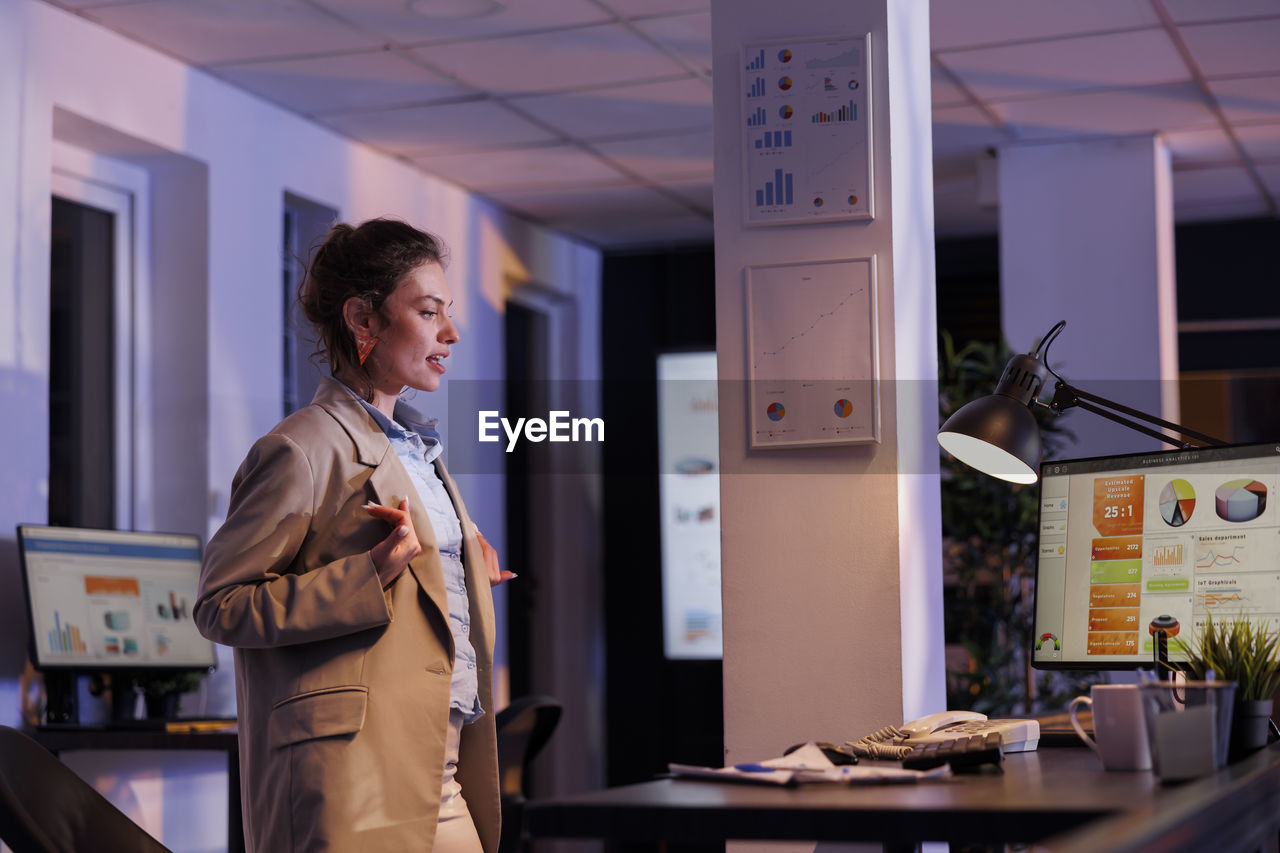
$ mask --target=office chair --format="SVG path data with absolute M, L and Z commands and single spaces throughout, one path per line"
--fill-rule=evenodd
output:
M 34 741 L 13 728 L 0 725 L 0 838 L 16 853 L 76 853 L 90 850 L 106 853 L 170 853 L 165 848 L 53 755 Z
M 545 696 L 527 696 L 516 700 L 497 713 L 495 720 L 500 777 L 502 828 L 498 853 L 515 853 L 524 847 L 523 814 L 525 779 L 529 765 L 545 745 L 556 728 L 562 713 L 562 705 L 553 698 Z

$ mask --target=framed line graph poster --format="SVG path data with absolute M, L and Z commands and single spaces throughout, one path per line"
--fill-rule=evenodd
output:
M 849 37 L 752 43 L 744 46 L 741 61 L 744 218 L 748 227 L 874 218 L 870 86 L 869 33 Z
M 749 442 L 751 448 L 779 448 L 872 443 L 880 441 L 876 268 L 875 257 L 746 267 L 745 276 L 747 314 Z

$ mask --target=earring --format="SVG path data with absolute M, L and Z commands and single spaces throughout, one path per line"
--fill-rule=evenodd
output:
M 355 338 L 357 345 L 358 360 L 360 365 L 363 366 L 373 348 L 380 339 L 377 337 L 363 333 L 355 332 Z

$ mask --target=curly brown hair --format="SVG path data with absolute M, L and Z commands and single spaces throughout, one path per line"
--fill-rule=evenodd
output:
M 331 374 L 349 379 L 354 391 L 369 401 L 373 399 L 373 384 L 365 368 L 360 364 L 354 336 L 346 324 L 343 305 L 353 296 L 365 300 L 375 312 L 381 312 L 383 303 L 409 273 L 430 262 L 445 265 L 447 249 L 439 238 L 398 220 L 379 217 L 356 226 L 340 223 L 333 225 L 320 246 L 313 251 L 298 292 L 298 302 L 317 335 L 316 356 L 328 362 Z

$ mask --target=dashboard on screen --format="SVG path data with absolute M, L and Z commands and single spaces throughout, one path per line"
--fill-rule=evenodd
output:
M 1191 643 L 1208 616 L 1216 622 L 1231 622 L 1242 617 L 1264 623 L 1270 632 L 1280 631 L 1280 520 L 1275 503 L 1280 481 L 1280 442 L 1042 463 L 1033 661 L 1037 668 L 1117 669 L 1152 665 L 1154 641 L 1152 623 L 1172 626 L 1168 632 L 1175 641 Z M 1178 642 L 1170 642 L 1170 660 L 1178 661 Z
M 721 659 L 722 651 L 721 580 L 718 413 L 716 352 L 660 353 L 657 366 L 658 390 L 659 497 L 660 501 L 664 654 L 669 660 Z
M 114 531 L 22 525 L 17 529 L 35 665 L 42 668 L 107 669 L 182 668 L 212 667 L 215 662 L 214 644 L 199 634 L 192 617 L 201 563 L 199 538 L 191 535 Z

